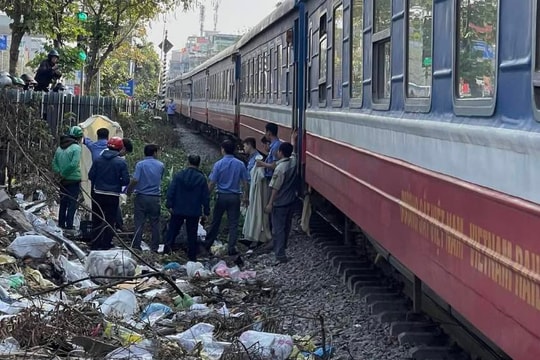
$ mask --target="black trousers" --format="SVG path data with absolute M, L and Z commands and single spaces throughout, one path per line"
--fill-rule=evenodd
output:
M 189 261 L 196 262 L 197 250 L 198 247 L 197 242 L 198 233 L 197 235 L 199 219 L 198 215 L 194 217 L 193 216 L 177 215 L 173 214 L 171 217 L 167 234 L 165 245 L 165 251 L 171 251 L 173 247 L 176 238 L 181 229 L 185 221 L 186 225 L 186 231 L 188 247 L 188 251 L 187 253 Z
M 113 230 L 116 220 L 119 203 L 119 197 L 116 196 L 97 194 L 93 192 L 92 195 L 92 210 L 93 214 L 92 219 L 94 237 L 94 241 L 91 246 L 91 250 L 107 250 L 113 247 L 112 241 L 114 234 Z

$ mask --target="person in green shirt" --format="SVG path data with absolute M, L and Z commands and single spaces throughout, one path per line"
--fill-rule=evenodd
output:
M 83 130 L 78 126 L 73 126 L 67 135 L 60 136 L 60 144 L 55 153 L 52 164 L 53 171 L 60 177 L 60 197 L 58 226 L 63 229 L 73 229 L 74 216 L 77 209 L 78 200 L 80 192 L 81 174 L 80 166 L 81 152 L 81 140 L 83 137 Z

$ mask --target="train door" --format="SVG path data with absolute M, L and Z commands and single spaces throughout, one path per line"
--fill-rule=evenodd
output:
M 300 154 L 299 160 L 299 172 L 303 180 L 304 176 L 304 135 L 304 125 L 306 102 L 306 50 L 308 38 L 307 16 L 304 3 L 299 1 L 298 8 L 298 17 L 294 23 L 294 27 L 292 31 L 293 53 L 294 64 L 293 69 L 293 98 L 292 111 L 293 115 L 292 124 L 292 130 L 298 130 L 297 146 Z M 289 40 L 289 31 L 287 34 L 287 40 Z
M 236 137 L 240 136 L 239 129 L 240 131 L 240 100 L 242 89 L 245 85 L 241 83 L 241 56 L 238 52 L 232 55 L 232 60 L 234 63 L 234 68 L 233 89 L 231 89 L 232 102 L 234 107 L 234 133 Z

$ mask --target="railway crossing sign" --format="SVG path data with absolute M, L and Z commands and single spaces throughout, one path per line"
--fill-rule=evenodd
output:
M 159 49 L 163 49 L 165 54 L 169 52 L 173 47 L 173 44 L 167 39 L 164 40 L 165 43 L 162 42 L 158 45 Z

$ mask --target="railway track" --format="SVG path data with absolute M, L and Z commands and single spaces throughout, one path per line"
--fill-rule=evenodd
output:
M 409 349 L 409 359 L 420 360 L 507 360 L 511 359 L 481 334 L 476 331 L 429 288 L 416 279 L 414 275 L 382 248 L 342 215 L 338 210 L 328 203 L 313 201 L 315 210 L 310 221 L 311 236 L 315 245 L 323 249 L 326 254 L 326 259 L 348 290 L 365 301 L 373 318 L 388 327 L 388 336 L 396 338 L 400 345 Z M 226 138 L 205 129 L 198 129 L 195 123 L 181 123 L 184 128 L 197 131 L 199 136 L 218 146 Z
M 409 348 L 409 358 L 417 360 L 508 360 L 511 359 L 476 332 L 468 327 L 464 319 L 460 319 L 427 287 L 415 287 L 414 275 L 409 273 L 402 265 L 398 264 L 373 241 L 367 237 L 359 230 L 351 230 L 350 226 L 337 224 L 327 212 L 315 211 L 310 221 L 311 235 L 314 244 L 324 250 L 333 270 L 339 275 L 350 291 L 363 299 L 368 306 L 372 316 L 380 322 L 388 325 L 389 336 L 396 337 L 401 345 Z

